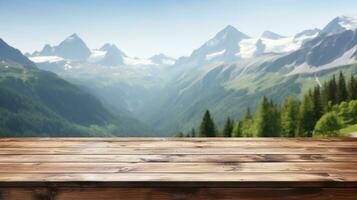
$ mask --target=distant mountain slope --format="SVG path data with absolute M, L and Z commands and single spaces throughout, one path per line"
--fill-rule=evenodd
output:
M 34 64 L 24 58 L 19 51 L 7 45 L 2 41 L 6 45 L 0 47 L 6 47 L 0 50 L 1 56 L 10 54 L 6 60 L 1 58 L 0 63 L 0 136 L 89 136 L 94 135 L 98 136 L 121 135 L 146 132 L 149 135 L 151 130 L 140 122 L 120 114 L 121 113 L 114 114 L 108 111 L 97 98 L 89 94 L 78 87 L 60 78 L 55 74 L 37 69 Z M 27 64 L 24 67 L 23 63 Z
M 348 74 L 357 74 L 357 30 L 348 30 L 326 34 L 319 34 L 319 29 L 304 31 L 294 37 L 305 41 L 301 43 L 301 47 L 280 54 L 268 53 L 234 61 L 214 62 L 192 65 L 190 58 L 182 59 L 172 68 L 177 69 L 175 78 L 169 82 L 163 92 L 151 101 L 138 113 L 144 113 L 141 119 L 156 127 L 166 130 L 183 130 L 188 131 L 193 127 L 197 128 L 202 115 L 206 109 L 210 109 L 220 126 L 227 116 L 238 119 L 246 107 L 250 105 L 254 111 L 256 104 L 264 94 L 279 103 L 286 95 L 294 95 L 298 96 L 306 89 L 321 83 L 333 74 L 337 74 L 340 70 Z M 262 50 L 266 47 L 262 41 Z M 240 42 L 248 41 L 253 39 L 245 39 Z M 276 37 L 275 41 L 284 39 Z M 241 48 L 240 53 L 245 50 Z
M 228 116 L 239 118 L 245 107 L 251 105 L 254 110 L 258 100 L 264 95 L 268 96 L 279 102 L 287 95 L 299 95 L 309 87 L 322 83 L 324 79 L 341 70 L 348 74 L 356 74 L 357 54 L 357 19 L 353 17 L 340 16 L 332 20 L 324 27 L 304 30 L 292 36 L 283 36 L 270 31 L 266 31 L 258 37 L 253 38 L 241 32 L 232 26 L 227 26 L 192 52 L 189 56 L 180 58 L 176 60 L 163 55 L 159 55 L 146 59 L 127 57 L 117 48 L 111 55 L 107 48 L 94 50 L 86 61 L 77 62 L 57 56 L 42 56 L 30 57 L 42 69 L 47 69 L 55 72 L 65 79 L 84 87 L 118 110 L 126 112 L 147 123 L 158 128 L 166 130 L 166 134 L 182 130 L 188 130 L 193 127 L 197 127 L 202 114 L 206 109 L 210 109 L 219 124 Z M 51 48 L 47 47 L 42 52 L 52 52 Z M 102 66 L 101 61 L 106 61 Z
M 1 39 L 0 40 L 0 60 L 8 62 L 11 62 L 20 64 L 26 67 L 33 68 L 35 68 L 36 67 L 34 63 L 32 62 L 18 50 L 10 46 Z

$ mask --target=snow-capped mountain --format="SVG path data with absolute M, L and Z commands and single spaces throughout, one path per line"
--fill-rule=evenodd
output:
M 40 52 L 37 52 L 38 55 L 45 56 L 51 56 L 55 54 L 55 48 L 54 48 L 48 44 L 46 44 Z
M 76 34 L 72 34 L 56 46 L 52 46 L 48 44 L 46 44 L 40 52 L 36 51 L 31 55 L 33 57 L 37 56 L 41 56 L 44 61 L 46 56 L 54 56 L 75 61 L 84 61 L 89 57 L 91 53 L 89 49 L 82 39 Z M 51 60 L 51 58 L 48 59 Z
M 102 65 L 109 66 L 116 66 L 123 65 L 124 63 L 124 58 L 122 57 L 127 57 L 125 54 L 125 53 L 118 49 L 116 45 L 107 43 L 108 44 L 104 44 L 99 50 L 105 53 L 102 59 L 101 59 L 97 62 Z
M 285 37 L 273 32 L 269 31 L 264 31 L 261 36 L 261 38 L 266 39 L 276 40 L 280 39 L 285 38 Z
M 204 63 L 210 63 L 218 61 L 223 62 L 228 62 L 243 59 L 250 59 L 265 54 L 282 54 L 294 51 L 300 48 L 303 43 L 316 37 L 319 31 L 318 29 L 306 30 L 294 36 L 288 37 L 282 36 L 271 31 L 264 31 L 260 37 L 256 38 L 252 38 L 243 33 L 240 32 L 232 26 L 228 26 L 217 34 L 216 36 L 208 41 L 196 50 L 194 50 L 190 57 L 180 59 L 177 63 L 186 65 L 189 63 L 195 65 L 201 65 Z
M 347 30 L 355 30 L 357 27 L 357 17 L 351 16 L 339 16 L 334 19 L 324 27 L 321 33 L 326 34 L 335 34 L 340 33 Z
M 143 58 L 131 57 L 128 56 L 114 44 L 107 43 L 98 49 L 90 50 L 82 39 L 77 34 L 73 34 L 68 37 L 57 46 L 53 46 L 46 44 L 41 51 L 36 51 L 31 54 L 26 54 L 30 59 L 44 69 L 57 72 L 65 70 L 69 70 L 75 68 L 81 68 L 87 66 L 87 64 L 91 66 L 96 65 L 111 67 L 124 66 L 155 66 L 159 65 L 166 66 L 175 64 L 175 59 L 174 59 L 163 54 L 159 54 L 147 59 Z
M 190 62 L 194 61 L 198 63 L 206 62 L 210 62 L 216 60 L 220 61 L 223 60 L 225 61 L 234 60 L 238 57 L 236 55 L 240 50 L 240 46 L 239 44 L 242 40 L 250 38 L 246 34 L 242 33 L 232 26 L 229 25 L 215 35 L 215 36 L 200 47 L 198 49 L 194 50 L 190 57 Z
M 168 56 L 165 56 L 167 55 L 160 53 L 162 54 L 158 54 L 153 56 L 148 59 L 152 61 L 151 62 L 157 65 L 171 65 L 175 64 L 176 60 L 175 59 Z
M 90 55 L 91 54 L 90 50 L 81 38 L 76 34 L 73 34 L 67 38 L 58 45 L 59 46 L 54 47 L 54 54 L 61 57 L 68 59 L 79 61 L 83 61 L 87 59 Z

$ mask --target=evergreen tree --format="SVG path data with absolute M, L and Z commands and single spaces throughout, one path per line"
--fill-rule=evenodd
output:
M 310 137 L 312 136 L 312 132 L 314 128 L 313 115 L 313 103 L 310 95 L 308 94 L 304 95 L 304 96 L 299 108 L 299 115 L 298 132 L 298 136 Z
M 346 82 L 344 76 L 342 72 L 340 72 L 337 86 L 336 97 L 336 103 L 340 103 L 344 101 L 347 101 L 348 97 L 348 93 L 346 85 Z
M 176 137 L 184 137 L 184 136 L 183 132 L 180 132 L 176 134 Z
M 353 75 L 351 75 L 351 77 L 348 83 L 348 90 L 349 100 L 356 100 L 357 98 L 357 82 Z
M 255 131 L 257 136 L 264 137 L 274 137 L 279 136 L 280 130 L 280 120 L 279 116 L 280 116 L 278 108 L 274 105 L 264 96 L 261 101 L 258 108 L 255 119 L 254 124 L 255 122 Z
M 225 123 L 224 128 L 222 132 L 223 137 L 231 137 L 232 135 L 233 128 L 233 124 L 234 124 L 232 120 L 228 117 Z
M 244 114 L 243 120 L 251 120 L 253 118 L 252 115 L 250 107 L 248 106 Z
M 333 78 L 328 81 L 324 83 L 323 90 L 323 103 L 325 108 L 325 112 L 328 112 L 330 107 L 335 104 L 336 104 L 337 100 L 336 89 L 337 91 L 337 86 L 336 82 L 335 75 L 333 75 Z
M 191 137 L 196 137 L 196 133 L 195 128 L 192 128 L 191 131 Z
M 294 137 L 296 132 L 298 121 L 298 117 L 297 113 L 299 112 L 299 103 L 297 99 L 293 96 L 289 96 L 285 99 L 282 112 L 282 122 L 281 120 L 282 128 L 282 132 L 284 136 L 290 137 Z
M 200 126 L 199 135 L 201 137 L 215 137 L 216 135 L 216 128 L 213 119 L 212 119 L 209 111 L 208 109 L 205 113 Z
M 232 131 L 232 137 L 241 137 L 243 136 L 242 131 L 242 122 L 240 121 L 238 121 L 234 127 Z
M 317 85 L 314 89 L 314 90 L 311 97 L 312 99 L 313 118 L 313 123 L 315 124 L 320 118 L 323 114 L 324 113 L 324 109 L 322 105 L 321 95 L 320 91 L 320 87 L 318 86 Z

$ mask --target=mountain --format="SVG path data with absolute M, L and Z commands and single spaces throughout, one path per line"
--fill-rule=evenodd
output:
M 104 57 L 98 61 L 98 63 L 107 66 L 116 66 L 123 65 L 124 63 L 124 57 L 126 57 L 125 53 L 120 50 L 115 46 L 117 45 L 106 43 L 108 44 L 103 45 L 99 50 L 106 53 L 105 54 Z
M 36 68 L 35 64 L 32 62 L 17 49 L 14 48 L 10 46 L 5 42 L 1 39 L 0 40 L 0 60 L 7 62 L 13 62 L 24 66 L 30 68 Z
M 354 31 L 357 27 L 357 17 L 349 16 L 339 16 L 334 19 L 323 28 L 321 32 L 323 34 L 328 34 L 330 35 L 339 33 L 343 32 L 347 30 L 351 30 Z
M 54 47 L 54 55 L 55 55 L 68 59 L 78 61 L 84 61 L 90 56 L 91 52 L 90 50 L 81 38 L 76 34 L 72 34 L 72 35 L 68 37 L 57 46 Z
M 307 38 L 315 36 L 316 38 L 317 34 L 318 34 L 322 31 L 321 30 L 317 28 L 313 28 L 315 29 L 308 29 L 296 34 L 296 35 L 293 37 L 297 39 L 298 38 Z
M 1 40 L 0 51 L 0 114 L 1 118 L 0 123 L 0 136 L 95 136 L 124 135 L 134 133 L 138 134 L 143 132 L 150 133 L 150 129 L 138 121 L 131 118 L 120 112 L 112 113 L 95 97 L 84 90 L 62 79 L 53 73 L 37 69 L 35 65 L 20 53 L 18 50 L 11 47 Z
M 38 54 L 38 55 L 45 56 L 51 56 L 55 54 L 55 48 L 54 48 L 48 44 L 46 44 L 43 48 Z
M 274 40 L 281 39 L 285 37 L 283 36 L 282 36 L 276 33 L 269 31 L 264 31 L 261 36 L 261 38 L 269 39 Z
M 167 55 L 160 53 L 162 54 L 158 54 L 153 56 L 148 59 L 152 61 L 152 63 L 153 63 L 157 65 L 171 65 L 175 64 L 176 60 L 175 59 L 168 56 L 165 56 Z
M 311 73 L 339 66 L 346 64 L 351 64 L 357 62 L 356 57 L 354 56 L 357 51 L 357 31 L 348 30 L 337 34 L 332 34 L 322 35 L 310 41 L 305 43 L 300 49 L 278 59 L 272 62 L 262 66 L 262 67 L 272 71 L 280 70 L 285 67 L 289 70 L 291 70 L 290 74 L 305 73 Z
M 66 59 L 74 61 L 86 61 L 89 56 L 91 55 L 91 51 L 90 50 L 82 39 L 76 34 L 72 34 L 64 40 L 59 44 L 55 46 L 50 46 L 52 45 L 47 44 L 43 47 L 41 51 L 36 51 L 30 56 L 32 57 L 36 57 L 40 56 L 42 60 L 46 60 L 47 55 L 48 56 L 52 56 L 49 59 L 54 56 L 64 59 Z
M 237 59 L 237 53 L 239 53 L 240 49 L 239 43 L 244 39 L 248 39 L 250 37 L 231 26 L 227 26 L 222 30 L 215 35 L 214 37 L 197 49 L 193 51 L 189 59 L 190 62 L 203 63 L 211 62 L 215 60 L 220 61 L 226 61 L 233 60 Z
M 320 30 L 313 29 L 301 32 L 292 37 L 274 39 L 270 38 L 248 38 L 241 40 L 239 54 L 241 58 L 235 61 L 225 60 L 219 63 L 211 62 L 199 63 L 194 67 L 183 69 L 167 84 L 165 89 L 145 106 L 143 110 L 137 112 L 142 114 L 140 119 L 155 127 L 167 130 L 181 130 L 188 131 L 193 127 L 197 128 L 203 114 L 206 109 L 210 110 L 219 126 L 222 126 L 227 116 L 237 119 L 241 116 L 247 106 L 251 106 L 253 112 L 259 100 L 263 95 L 273 98 L 274 102 L 281 102 L 285 96 L 290 95 L 298 96 L 307 89 L 321 83 L 342 71 L 346 74 L 357 74 L 357 31 L 347 30 L 339 33 L 327 34 L 320 34 Z M 181 58 L 173 68 L 186 66 L 190 61 L 191 57 Z
M 203 114 L 206 109 L 210 110 L 220 127 L 227 116 L 238 119 L 248 105 L 255 111 L 258 100 L 264 95 L 273 98 L 274 102 L 281 102 L 284 97 L 288 95 L 298 96 L 311 87 L 321 83 L 341 70 L 347 74 L 357 74 L 357 56 L 356 31 L 352 29 L 354 19 L 343 20 L 340 16 L 327 24 L 323 30 L 317 29 L 310 29 L 304 30 L 292 36 L 282 36 L 268 30 L 258 37 L 250 37 L 231 26 L 227 26 L 213 37 L 193 51 L 190 56 L 180 58 L 168 67 L 156 67 L 163 66 L 165 60 L 170 60 L 168 56 L 160 54 L 147 59 L 133 58 L 127 56 L 113 45 L 108 45 L 104 48 L 94 50 L 86 62 L 78 63 L 63 58 L 50 56 L 31 58 L 37 63 L 47 59 L 46 64 L 38 63 L 39 68 L 45 66 L 49 68 L 60 63 L 63 69 L 67 66 L 66 70 L 58 71 L 59 75 L 67 80 L 86 88 L 107 104 L 120 111 L 128 114 L 158 129 L 164 130 L 167 135 L 177 131 L 187 131 L 193 127 L 197 128 Z M 114 58 L 123 58 L 104 64 L 99 64 L 111 48 L 116 52 Z M 120 64 L 120 67 L 102 67 L 114 64 Z

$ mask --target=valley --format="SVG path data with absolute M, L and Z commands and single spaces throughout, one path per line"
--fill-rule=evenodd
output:
M 108 43 L 97 49 L 91 49 L 86 44 L 77 34 L 73 34 L 58 44 L 45 44 L 42 50 L 25 54 L 31 64 L 42 70 L 53 72 L 65 80 L 77 86 L 81 90 L 96 97 L 103 105 L 105 109 L 110 110 L 121 118 L 134 122 L 125 134 L 137 135 L 139 130 L 131 129 L 137 124 L 149 133 L 139 133 L 139 135 L 172 136 L 180 131 L 187 132 L 193 128 L 197 128 L 206 109 L 210 110 L 220 128 L 228 116 L 235 120 L 240 120 L 247 106 L 255 113 L 257 104 L 263 96 L 267 96 L 278 104 L 282 103 L 286 96 L 292 95 L 301 98 L 303 93 L 309 89 L 321 84 L 340 72 L 353 75 L 357 74 L 357 24 L 355 18 L 346 16 L 339 16 L 320 29 L 314 28 L 302 31 L 293 36 L 283 36 L 271 31 L 264 31 L 260 37 L 253 38 L 241 32 L 233 26 L 227 26 L 200 47 L 192 51 L 191 56 L 181 57 L 176 59 L 163 54 L 158 54 L 148 58 L 140 58 L 129 56 L 115 45 Z

